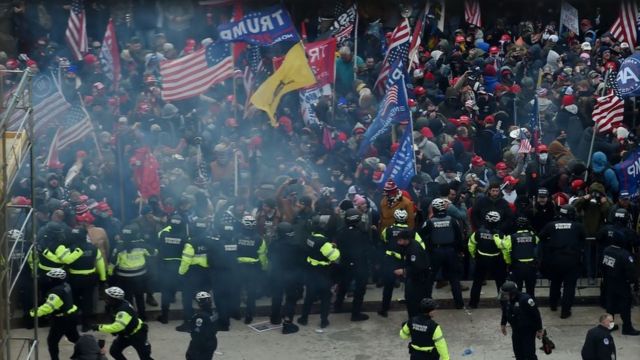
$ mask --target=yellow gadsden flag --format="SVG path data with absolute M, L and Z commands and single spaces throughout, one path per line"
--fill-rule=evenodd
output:
M 264 111 L 269 115 L 272 126 L 277 127 L 277 122 L 274 116 L 282 96 L 288 92 L 312 85 L 316 82 L 315 77 L 308 63 L 302 43 L 298 43 L 291 48 L 287 53 L 280 68 L 263 83 L 256 91 L 251 98 L 251 102 L 255 107 Z

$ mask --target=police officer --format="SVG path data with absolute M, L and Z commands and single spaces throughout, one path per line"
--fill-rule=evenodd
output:
M 461 259 L 463 251 L 463 237 L 461 228 L 457 221 L 447 214 L 447 201 L 441 198 L 435 198 L 431 204 L 434 214 L 433 218 L 427 220 L 424 226 L 420 232 L 426 243 L 427 247 L 431 252 L 431 273 L 427 285 L 427 297 L 431 297 L 435 277 L 441 269 L 443 272 L 443 276 L 449 280 L 455 305 L 457 309 L 463 308 L 464 304 L 461 291 L 460 279 L 462 274 Z
M 140 318 L 145 319 L 145 307 L 144 294 L 147 288 L 147 263 L 146 258 L 153 255 L 144 247 L 138 225 L 133 224 L 125 226 L 122 230 L 121 235 L 122 241 L 117 245 L 111 257 L 110 274 L 115 275 L 115 284 L 124 289 L 128 301 L 132 303 L 135 298 L 136 305 Z
M 550 280 L 549 304 L 552 311 L 556 311 L 559 300 L 561 305 L 561 318 L 567 318 L 571 316 L 571 308 L 574 302 L 577 279 L 581 269 L 580 264 L 586 235 L 584 225 L 575 221 L 576 211 L 572 205 L 563 205 L 559 211 L 560 219 L 547 224 L 539 234 L 540 240 L 539 255 L 541 259 L 541 270 Z M 560 302 L 561 286 L 562 288 L 562 297 Z
M 164 324 L 168 323 L 168 316 L 170 305 L 174 300 L 176 292 L 182 288 L 179 274 L 178 273 L 180 265 L 182 253 L 187 236 L 186 225 L 182 216 L 178 214 L 173 214 L 169 220 L 169 224 L 159 232 L 158 236 L 159 242 L 158 254 L 162 271 L 161 292 L 161 315 L 156 319 L 160 322 Z
M 616 350 L 614 340 L 611 334 L 611 332 L 615 326 L 612 314 L 604 314 L 599 317 L 599 324 L 588 331 L 581 352 L 582 360 L 616 360 Z
M 94 295 L 95 288 L 99 281 L 102 285 L 106 280 L 106 271 L 102 254 L 97 247 L 87 240 L 87 231 L 83 228 L 75 228 L 70 231 L 71 245 L 76 249 L 80 249 L 82 253 L 80 257 L 69 265 L 69 282 L 73 293 L 74 303 L 80 304 L 81 315 L 82 331 L 85 332 L 89 330 L 89 320 L 93 317 Z
M 355 283 L 351 313 L 351 321 L 362 321 L 367 320 L 369 316 L 361 312 L 363 300 L 366 291 L 366 287 L 368 276 L 368 256 L 370 245 L 368 234 L 362 229 L 361 224 L 362 215 L 356 208 L 347 209 L 344 215 L 345 227 L 338 232 L 337 237 L 337 245 L 341 255 L 340 276 L 339 286 L 334 305 L 334 309 L 337 313 L 342 311 L 343 302 L 347 292 L 353 280 Z
M 242 219 L 242 229 L 234 237 L 234 241 L 237 245 L 237 256 L 239 281 L 240 287 L 245 289 L 246 293 L 246 297 L 245 324 L 249 324 L 253 321 L 253 317 L 255 310 L 255 303 L 262 276 L 262 270 L 266 270 L 267 262 L 266 252 L 267 248 L 266 243 L 256 231 L 257 222 L 253 215 L 244 215 Z
M 630 252 L 623 248 L 624 240 L 621 233 L 615 231 L 611 244 L 604 249 L 602 259 L 602 268 L 605 293 L 606 306 L 607 312 L 613 315 L 619 313 L 623 321 L 622 334 L 635 336 L 640 335 L 640 331 L 633 328 L 631 320 L 631 312 L 632 300 L 631 285 L 635 282 L 636 278 L 635 273 L 634 260 Z
M 302 257 L 304 249 L 298 242 L 293 226 L 287 222 L 281 222 L 277 226 L 275 239 L 269 245 L 268 249 L 269 267 L 272 293 L 271 314 L 270 320 L 272 324 L 278 324 L 282 322 L 282 333 L 285 334 L 295 333 L 299 330 L 298 326 L 293 323 L 293 319 L 297 300 L 301 297 L 302 291 L 302 280 L 299 274 L 305 267 L 306 260 Z M 282 304 L 283 293 L 285 298 L 284 307 Z
M 407 222 L 408 214 L 406 210 L 402 209 L 396 209 L 393 214 L 395 222 L 393 225 L 382 230 L 381 237 L 382 246 L 384 253 L 381 264 L 381 273 L 383 289 L 382 303 L 381 310 L 378 311 L 378 315 L 387 318 L 393 292 L 396 282 L 401 276 L 404 265 L 403 260 L 404 259 L 403 248 L 398 247 L 397 242 L 397 237 L 401 231 L 409 229 Z M 417 240 L 420 236 L 415 234 Z
M 107 324 L 93 325 L 91 330 L 117 335 L 111 346 L 109 351 L 111 356 L 116 360 L 128 360 L 123 354 L 124 349 L 131 346 L 135 349 L 140 360 L 153 360 L 151 356 L 151 346 L 148 340 L 148 326 L 140 319 L 130 303 L 125 298 L 125 293 L 120 287 L 110 287 L 105 290 L 107 304 L 112 308 L 115 315 L 113 323 Z
M 516 284 L 511 281 L 506 281 L 501 288 L 501 302 L 502 306 L 501 331 L 503 335 L 507 334 L 506 324 L 509 323 L 512 328 L 512 344 L 516 360 L 536 360 L 535 350 L 535 337 L 541 339 L 543 335 L 543 331 L 542 322 L 539 310 L 534 300 L 527 294 L 520 292 Z
M 506 251 L 503 246 L 503 238 L 499 235 L 498 224 L 500 223 L 501 217 L 499 213 L 495 211 L 488 211 L 485 216 L 485 220 L 482 226 L 475 232 L 470 237 L 468 246 L 471 257 L 475 259 L 475 269 L 469 303 L 469 307 L 474 308 L 478 307 L 481 289 L 487 273 L 491 273 L 495 282 L 498 292 L 506 278 Z
M 418 243 L 415 239 L 414 231 L 406 229 L 401 231 L 396 238 L 396 242 L 399 247 L 404 249 L 403 254 L 404 267 L 399 271 L 398 275 L 405 277 L 405 297 L 408 316 L 410 318 L 418 314 L 421 300 L 426 297 L 427 289 L 426 285 L 430 274 L 429 258 L 426 251 L 423 243 Z
M 638 247 L 639 243 L 638 234 L 629 227 L 630 217 L 629 212 L 624 208 L 618 208 L 613 214 L 612 219 L 612 223 L 602 226 L 597 235 L 597 242 L 603 249 L 612 243 L 613 236 L 614 232 L 618 232 L 622 234 L 623 244 L 622 242 L 621 247 L 631 252 Z
M 68 248 L 69 238 L 69 230 L 66 225 L 58 222 L 50 221 L 46 226 L 43 234 L 40 239 L 37 253 L 38 259 L 38 267 L 39 271 L 45 273 L 53 269 L 62 268 L 79 258 L 82 254 L 82 249 L 76 249 L 72 250 Z M 33 264 L 33 260 L 30 255 L 29 260 L 31 267 Z
M 528 218 L 522 216 L 516 217 L 516 232 L 505 237 L 504 244 L 508 253 L 508 258 L 507 263 L 510 264 L 511 276 L 511 280 L 517 285 L 519 290 L 523 291 L 523 282 L 526 287 L 526 292 L 533 298 L 535 298 L 535 286 L 537 278 L 536 248 L 539 242 L 539 238 L 532 232 Z
M 198 305 L 199 309 L 190 321 L 191 327 L 190 333 L 191 339 L 186 354 L 186 360 L 212 360 L 217 346 L 217 337 L 216 339 L 218 316 L 213 310 L 212 297 L 210 293 L 205 291 L 200 291 L 195 295 L 195 299 Z
M 187 332 L 191 329 L 189 322 L 193 315 L 193 307 L 192 300 L 199 289 L 206 289 L 211 287 L 208 254 L 209 249 L 208 244 L 209 230 L 209 223 L 198 220 L 193 224 L 190 240 L 184 244 L 178 271 L 183 287 L 183 299 L 190 299 L 183 302 L 183 323 L 176 327 L 176 331 Z
M 306 239 L 307 251 L 307 262 L 305 278 L 306 292 L 301 315 L 296 322 L 302 325 L 307 325 L 312 303 L 319 298 L 321 303 L 320 316 L 321 317 L 320 328 L 326 328 L 329 324 L 328 318 L 331 299 L 331 280 L 330 265 L 337 262 L 340 258 L 340 252 L 335 245 L 330 242 L 322 232 L 323 231 L 319 216 L 313 216 L 310 221 L 310 236 Z
M 411 339 L 409 346 L 410 360 L 450 360 L 447 344 L 444 338 L 442 330 L 439 324 L 433 320 L 433 316 L 438 306 L 437 302 L 430 298 L 425 298 L 420 301 L 420 309 L 419 314 L 411 318 L 403 324 L 399 334 L 402 339 Z
M 74 343 L 79 339 L 79 334 L 77 330 L 78 321 L 77 316 L 77 306 L 73 304 L 72 290 L 69 284 L 65 282 L 67 274 L 65 270 L 59 268 L 55 268 L 50 270 L 46 273 L 46 277 L 49 282 L 51 287 L 46 297 L 46 302 L 34 310 L 29 311 L 32 317 L 43 317 L 48 315 L 52 316 L 51 325 L 47 339 L 47 344 L 51 360 L 59 360 L 59 343 L 62 337 L 66 336 L 68 340 Z

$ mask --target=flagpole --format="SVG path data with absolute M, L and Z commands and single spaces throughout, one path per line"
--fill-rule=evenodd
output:
M 413 134 L 413 115 L 410 109 L 409 108 L 408 114 L 409 112 L 409 125 L 408 123 L 409 129 L 407 130 L 411 131 L 410 139 L 411 143 L 411 151 L 414 152 L 413 160 L 414 170 L 414 171 L 417 176 L 417 164 L 415 154 L 415 149 L 414 151 L 415 144 Z M 405 96 L 405 104 L 408 104 L 408 95 L 406 89 L 406 79 L 404 79 L 404 75 L 403 74 L 403 79 L 402 86 L 404 87 L 405 91 L 404 90 Z M 397 135 L 395 133 L 395 126 L 393 129 L 393 135 Z
M 354 54 L 353 63 L 354 81 L 358 80 L 357 79 L 357 73 L 358 43 L 358 32 L 359 16 L 357 4 L 357 0 L 355 4 L 356 6 L 356 15 L 355 19 L 354 36 L 355 37 L 354 44 Z
M 591 158 L 594 147 L 596 134 L 598 131 L 598 123 L 594 121 L 594 123 L 592 129 L 592 137 L 588 154 L 586 167 L 589 168 L 591 162 Z M 605 95 L 607 90 L 608 79 L 610 75 L 611 70 L 610 69 L 606 72 L 605 77 L 604 85 L 605 83 L 604 90 Z M 585 172 L 585 176 L 584 180 L 586 181 L 587 180 L 588 172 Z

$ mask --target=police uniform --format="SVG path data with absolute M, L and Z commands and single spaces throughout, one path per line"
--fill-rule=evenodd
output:
M 506 251 L 502 243 L 503 239 L 493 232 L 483 225 L 478 230 L 471 235 L 469 240 L 468 247 L 471 257 L 476 260 L 472 286 L 470 294 L 469 307 L 474 308 L 478 307 L 482 285 L 485 280 L 487 274 L 491 273 L 497 287 L 498 291 L 506 279 Z
M 638 333 L 633 328 L 631 320 L 632 295 L 631 290 L 631 285 L 636 281 L 634 260 L 630 252 L 616 245 L 610 245 L 603 250 L 602 263 L 603 280 L 606 284 L 605 289 L 606 309 L 609 314 L 619 314 L 623 321 L 623 325 L 622 329 L 623 333 Z
M 129 346 L 133 346 L 141 360 L 153 360 L 151 357 L 151 346 L 148 340 L 148 326 L 140 319 L 130 303 L 125 300 L 121 300 L 114 308 L 115 318 L 113 323 L 109 324 L 102 324 L 97 326 L 97 330 L 101 332 L 112 334 L 117 336 L 110 348 L 110 355 L 116 360 L 127 360 L 122 351 Z
M 266 243 L 255 230 L 248 231 L 245 228 L 234 237 L 234 242 L 237 246 L 238 277 L 240 288 L 244 288 L 246 292 L 246 300 L 245 323 L 251 323 L 255 310 L 255 303 L 261 279 L 261 271 L 266 270 L 267 262 L 266 252 L 267 250 Z
M 611 335 L 611 331 L 607 328 L 601 325 L 599 325 L 587 331 L 586 339 L 581 351 L 582 360 L 616 360 L 616 349 L 613 337 Z
M 215 295 L 214 299 L 219 318 L 219 331 L 228 331 L 230 322 L 230 317 L 236 317 L 240 301 L 237 281 L 238 275 L 238 266 L 237 253 L 238 247 L 231 238 L 224 239 L 213 232 L 210 238 L 210 251 L 208 256 L 209 262 L 212 267 L 213 291 Z
M 77 246 L 76 249 L 80 249 L 82 253 L 80 257 L 71 263 L 68 270 L 69 276 L 69 283 L 72 289 L 74 303 L 79 304 L 81 312 L 81 322 L 84 330 L 89 326 L 89 320 L 93 317 L 94 295 L 95 289 L 98 282 L 104 283 L 106 280 L 106 272 L 104 260 L 101 253 L 96 246 L 86 240 L 86 232 L 79 229 L 72 229 L 72 236 L 77 236 L 76 242 Z
M 328 240 L 324 235 L 318 232 L 312 231 L 306 241 L 307 249 L 307 255 L 306 259 L 307 263 L 305 280 L 306 290 L 301 317 L 298 322 L 305 325 L 313 303 L 318 298 L 321 303 L 320 313 L 321 319 L 321 326 L 324 327 L 328 325 L 328 318 L 331 299 L 331 282 L 330 264 L 337 262 L 340 258 L 340 251 L 332 244 Z
M 540 240 L 539 254 L 541 258 L 541 271 L 550 279 L 550 287 L 549 302 L 551 309 L 555 310 L 560 300 L 562 309 L 562 316 L 567 317 L 571 315 L 571 307 L 574 301 L 577 281 L 581 267 L 580 263 L 585 241 L 585 231 L 582 224 L 568 219 L 562 219 L 547 224 L 539 234 Z M 561 301 L 561 287 L 563 288 Z
M 405 297 L 407 310 L 409 318 L 419 314 L 420 304 L 421 300 L 427 297 L 427 281 L 430 276 L 430 270 L 429 259 L 423 243 L 418 243 L 416 240 L 412 239 L 406 248 L 404 253 L 405 287 Z
M 186 234 L 182 229 L 171 223 L 172 219 L 169 225 L 162 229 L 158 235 L 159 240 L 158 255 L 162 270 L 161 293 L 161 314 L 160 321 L 164 322 L 168 321 L 168 314 L 171 302 L 175 299 L 175 294 L 182 288 L 179 274 L 178 273 L 182 256 Z
M 368 278 L 368 254 L 370 250 L 370 244 L 368 234 L 361 229 L 359 220 L 357 224 L 348 224 L 338 232 L 336 242 L 341 255 L 339 287 L 336 296 L 334 307 L 336 311 L 340 311 L 344 300 L 353 280 L 355 283 L 351 313 L 353 318 L 361 316 L 362 305 Z
M 403 268 L 404 266 L 403 261 L 404 249 L 397 245 L 397 238 L 401 231 L 407 230 L 408 226 L 401 224 L 395 224 L 383 230 L 381 238 L 384 254 L 382 259 L 381 274 L 383 287 L 382 306 L 379 313 L 384 316 L 389 309 L 395 283 L 398 277 L 394 274 L 394 270 Z
M 523 282 L 526 287 L 526 292 L 533 298 L 535 298 L 535 286 L 537 278 L 536 253 L 536 249 L 539 239 L 534 233 L 528 230 L 519 230 L 514 233 L 505 237 L 504 242 L 508 255 L 507 262 L 510 266 L 511 274 L 511 279 L 518 287 L 522 292 L 523 288 Z
M 300 275 L 305 268 L 306 260 L 303 256 L 305 250 L 298 242 L 295 232 L 290 224 L 280 223 L 277 237 L 268 245 L 269 272 L 271 283 L 271 323 L 275 324 L 279 324 L 283 318 L 288 321 L 292 320 L 294 315 L 296 303 L 302 294 L 302 289 L 303 279 Z M 279 229 L 285 226 L 287 226 L 284 232 Z M 285 301 L 284 306 L 282 304 L 284 294 Z
M 402 339 L 411 339 L 409 346 L 410 360 L 450 360 L 446 341 L 444 338 L 441 328 L 432 318 L 425 314 L 419 314 L 409 319 L 402 327 L 399 334 Z
M 464 305 L 462 294 L 460 281 L 462 273 L 460 255 L 463 251 L 462 244 L 462 231 L 458 223 L 450 216 L 444 213 L 437 214 L 432 218 L 427 220 L 422 230 L 420 231 L 430 252 L 431 262 L 431 271 L 427 285 L 427 297 L 431 297 L 433 286 L 437 273 L 442 269 L 444 278 L 448 279 L 450 283 L 452 294 L 456 308 L 461 309 Z
M 535 352 L 535 341 L 537 331 L 542 330 L 542 322 L 539 310 L 534 300 L 527 293 L 521 293 L 516 291 L 516 295 L 512 298 L 508 300 L 502 301 L 502 312 L 501 325 L 504 326 L 509 323 L 512 329 L 512 345 L 516 360 L 533 360 L 537 359 Z
M 198 232 L 185 244 L 182 253 L 178 273 L 183 286 L 183 299 L 193 299 L 196 293 L 200 289 L 207 289 L 211 288 L 210 271 L 208 257 L 210 238 L 203 232 Z M 185 323 L 189 321 L 193 315 L 193 306 L 192 301 L 183 301 L 183 318 Z M 194 223 L 194 229 L 198 228 L 199 223 Z
M 73 304 L 73 297 L 71 288 L 68 283 L 64 282 L 52 287 L 46 297 L 46 302 L 30 312 L 32 317 L 42 317 L 50 315 L 52 319 L 47 341 L 49 353 L 52 360 L 59 360 L 59 343 L 62 337 L 66 336 L 68 340 L 74 343 L 78 340 L 79 336 L 77 329 L 78 322 L 77 315 L 77 306 Z
M 190 322 L 191 330 L 190 328 L 191 339 L 186 354 L 186 360 L 210 360 L 213 358 L 217 345 L 217 340 L 216 336 L 218 329 L 218 315 L 215 311 L 209 310 L 205 310 L 199 309 L 194 315 Z

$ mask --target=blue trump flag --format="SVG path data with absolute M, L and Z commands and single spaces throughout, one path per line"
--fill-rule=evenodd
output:
M 374 143 L 379 137 L 387 132 L 393 124 L 397 124 L 404 120 L 410 120 L 410 114 L 407 102 L 404 65 L 401 61 L 396 61 L 392 66 L 387 79 L 387 89 L 382 102 L 380 103 L 377 114 L 371 125 L 367 130 L 365 134 L 359 150 L 359 155 L 362 156 L 366 151 L 370 144 Z
M 640 95 L 640 54 L 636 53 L 626 59 L 622 64 L 616 78 L 616 82 L 618 86 L 620 95 L 624 98 L 638 96 Z
M 413 144 L 412 139 L 413 133 L 412 126 L 407 126 L 398 149 L 395 153 L 387 167 L 380 185 L 383 186 L 389 178 L 394 180 L 394 181 L 400 189 L 407 189 L 411 182 L 411 179 L 416 175 L 415 166 L 415 153 L 413 149 Z
M 632 152 L 622 161 L 614 166 L 615 171 L 620 184 L 620 190 L 626 190 L 633 196 L 638 195 L 638 187 L 640 180 L 640 148 L 638 148 Z
M 241 20 L 220 25 L 218 27 L 219 36 L 222 41 L 231 41 L 236 42 L 240 41 L 255 45 L 264 46 L 269 46 L 282 41 L 287 41 L 298 42 L 300 39 L 288 13 L 285 9 L 279 6 L 274 6 L 258 11 L 251 12 L 243 16 Z

